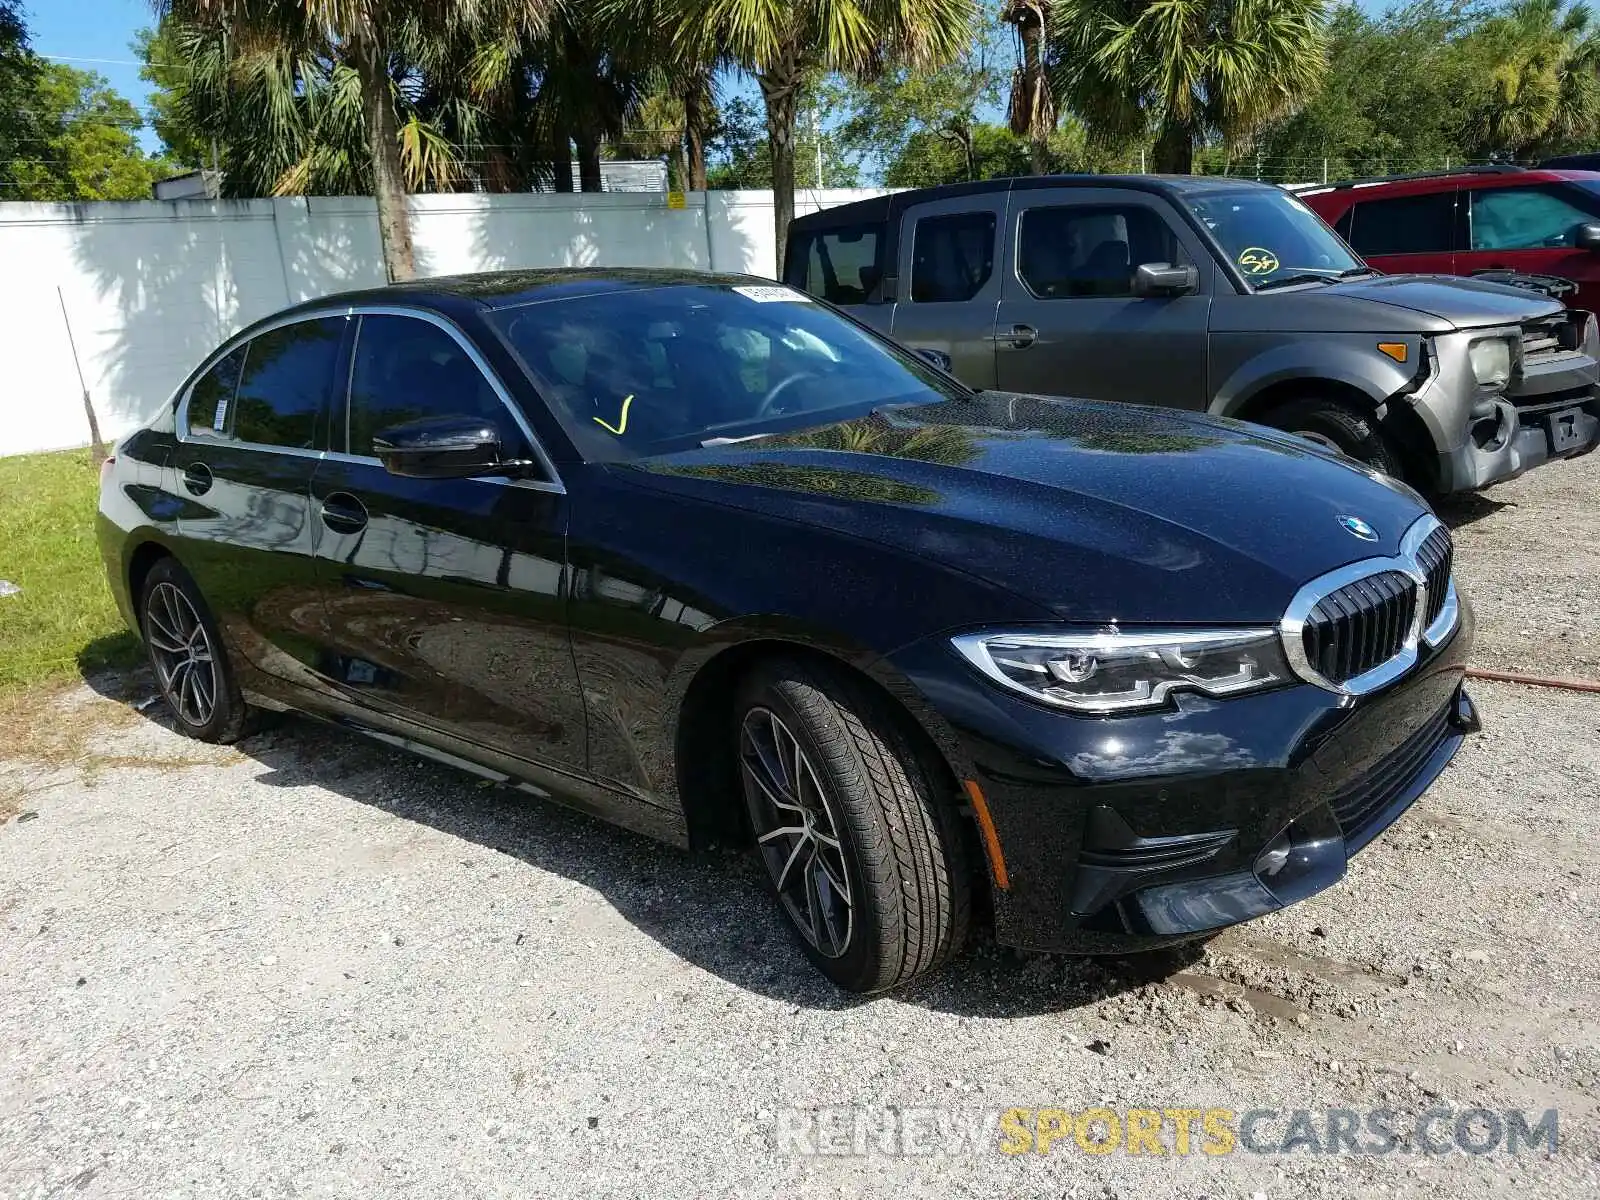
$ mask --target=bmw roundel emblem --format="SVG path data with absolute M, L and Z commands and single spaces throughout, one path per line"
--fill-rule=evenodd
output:
M 1378 541 L 1378 535 L 1375 529 L 1364 520 L 1358 517 L 1347 515 L 1340 515 L 1336 519 L 1343 528 L 1353 536 L 1366 541 Z

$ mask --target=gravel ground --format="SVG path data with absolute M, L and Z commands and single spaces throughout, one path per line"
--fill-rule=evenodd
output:
M 741 856 L 690 856 L 310 723 L 294 721 L 229 751 L 199 746 L 87 687 L 63 695 L 0 769 L 0 797 L 21 810 L 0 832 L 0 1196 L 640 1196 L 897 1195 L 1104 1197 L 1595 1196 L 1600 1189 L 1600 971 L 1594 960 L 1600 826 L 1600 697 L 1483 683 L 1475 689 L 1487 726 L 1407 817 L 1353 862 L 1346 881 L 1306 904 L 1222 936 L 1204 949 L 1150 960 L 1087 961 L 1003 951 L 986 942 L 935 981 L 870 1002 L 841 996 L 808 970 Z M 1460 573 L 1478 609 L 1483 664 L 1600 678 L 1600 456 L 1546 470 L 1444 514 L 1459 526 Z M 1391 1153 L 1088 1154 L 1069 1135 L 1045 1153 L 1002 1154 L 998 1111 L 1102 1106 L 1280 1111 L 1259 1126 L 1256 1144 L 1281 1145 L 1299 1108 L 1320 1142 L 1336 1109 L 1394 1109 L 1403 1140 Z M 1558 1150 L 1423 1153 L 1411 1132 L 1415 1113 L 1558 1109 Z M 138 677 L 98 689 L 144 694 Z

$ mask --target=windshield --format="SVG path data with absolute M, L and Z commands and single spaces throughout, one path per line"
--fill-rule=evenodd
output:
M 967 394 L 959 386 L 908 353 L 893 348 L 799 292 L 781 285 L 735 286 L 707 283 L 611 292 L 587 297 L 530 304 L 490 315 L 586 460 L 615 461 L 845 419 L 891 403 L 927 403 Z
M 1275 188 L 1250 188 L 1235 192 L 1209 193 L 1191 203 L 1192 210 L 1210 230 L 1228 258 L 1254 289 L 1301 275 L 1334 277 L 1363 270 L 1363 263 L 1306 205 L 1289 193 Z

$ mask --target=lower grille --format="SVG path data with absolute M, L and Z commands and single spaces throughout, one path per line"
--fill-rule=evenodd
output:
M 1448 595 L 1453 563 L 1453 544 L 1448 530 L 1441 526 L 1428 536 L 1417 552 L 1416 559 L 1427 579 L 1428 603 L 1423 622 L 1423 629 L 1431 627 L 1442 611 Z
M 1456 702 L 1453 698 L 1447 705 L 1375 767 L 1340 791 L 1331 802 L 1334 813 L 1347 840 L 1353 840 L 1411 783 L 1451 733 L 1450 717 Z
M 1416 581 L 1401 571 L 1384 571 L 1359 579 L 1323 597 L 1307 616 L 1302 633 L 1305 655 L 1312 669 L 1334 684 L 1343 684 L 1381 666 L 1401 653 L 1410 635 L 1415 617 L 1418 594 Z

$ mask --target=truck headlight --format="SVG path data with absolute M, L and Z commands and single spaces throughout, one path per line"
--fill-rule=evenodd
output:
M 1502 338 L 1493 338 L 1473 342 L 1469 348 L 1469 361 L 1477 383 L 1486 387 L 1503 387 L 1510 379 L 1512 358 L 1510 341 Z
M 1263 629 L 1050 633 L 978 633 L 952 638 L 953 647 L 989 678 L 1031 699 L 1074 712 L 1095 715 L 1123 714 L 1166 707 L 1173 693 L 1187 691 L 1223 698 L 1278 686 L 1292 678 L 1275 630 Z

